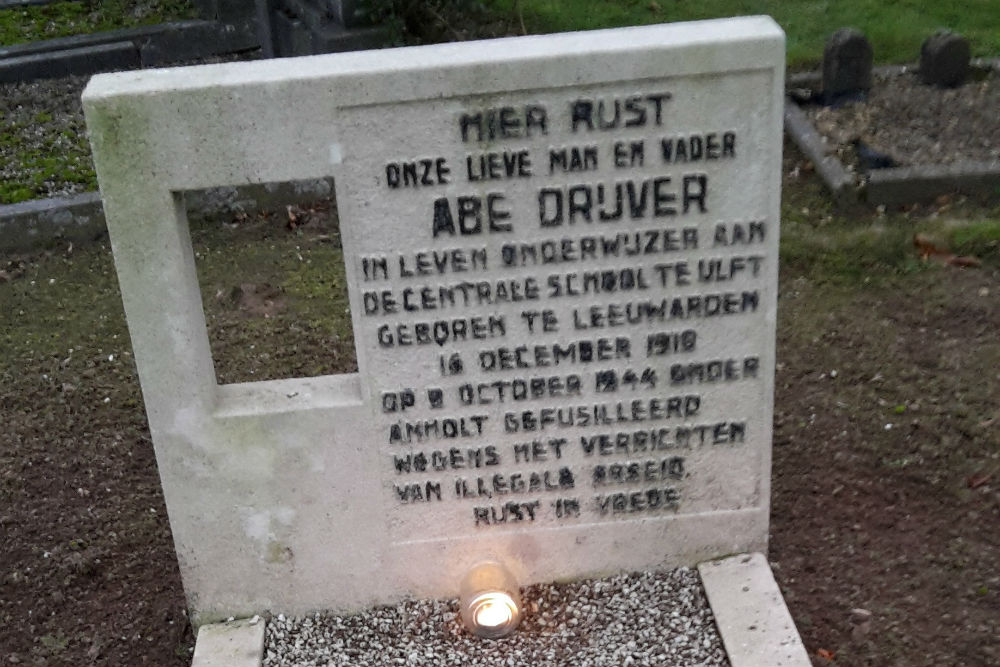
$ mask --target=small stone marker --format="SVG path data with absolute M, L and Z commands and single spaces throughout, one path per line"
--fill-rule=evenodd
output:
M 262 611 L 352 610 L 409 596 L 453 596 L 467 567 L 488 557 L 504 563 L 522 583 L 695 563 L 730 553 L 765 549 L 768 529 L 785 36 L 769 17 L 714 21 L 94 77 L 83 97 L 120 281 L 180 565 L 195 622 Z M 225 386 L 216 384 L 180 193 L 209 186 L 335 177 L 360 373 Z
M 853 28 L 842 28 L 833 33 L 826 43 L 824 51 L 822 73 L 823 94 L 828 104 L 850 97 L 860 95 L 868 91 L 872 85 L 873 50 L 870 43 L 863 33 Z
M 946 87 L 955 87 L 961 85 L 968 75 L 971 57 L 971 49 L 968 40 L 962 36 L 950 31 L 939 31 L 928 38 L 922 45 L 919 70 L 920 77 L 924 84 Z

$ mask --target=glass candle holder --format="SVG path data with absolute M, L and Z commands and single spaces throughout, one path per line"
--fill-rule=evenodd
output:
M 460 588 L 460 603 L 461 617 L 466 627 L 474 634 L 480 637 L 493 639 L 508 635 L 514 631 L 521 620 L 522 610 L 518 586 L 512 574 L 500 562 L 486 561 L 478 564 L 469 570 L 463 578 Z

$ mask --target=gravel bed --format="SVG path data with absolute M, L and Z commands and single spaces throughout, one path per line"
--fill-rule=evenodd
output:
M 348 617 L 320 614 L 294 618 L 274 617 L 267 623 L 264 667 L 383 667 L 395 665 L 438 667 L 620 667 L 627 665 L 658 667 L 726 667 L 730 666 L 697 572 L 687 567 L 668 572 L 632 574 L 570 583 L 532 586 L 521 591 L 527 613 L 515 634 L 499 640 L 482 640 L 471 635 L 462 628 L 456 600 L 411 600 Z
M 86 129 L 79 96 L 90 77 L 73 76 L 62 78 L 29 82 L 0 84 L 0 180 L 12 186 L 16 184 L 31 190 L 34 198 L 58 196 L 95 188 L 92 162 L 86 140 Z
M 867 100 L 838 108 L 806 107 L 806 113 L 843 162 L 856 168 L 857 162 L 851 141 L 858 138 L 878 151 L 888 154 L 901 165 L 940 164 L 962 161 L 1000 161 L 1000 75 L 996 70 L 980 70 L 978 76 L 956 89 L 942 89 L 922 84 L 913 70 L 895 74 L 877 74 Z
M 80 97 L 90 76 L 70 76 L 61 78 L 0 84 L 0 205 L 31 199 L 38 199 L 96 190 L 97 186 Z M 253 60 L 260 56 L 255 52 L 221 56 L 215 56 L 196 61 L 177 62 L 174 66 Z

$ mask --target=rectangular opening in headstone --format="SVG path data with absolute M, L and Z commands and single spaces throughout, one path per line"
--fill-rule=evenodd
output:
M 217 383 L 226 384 L 349 373 L 357 370 L 340 232 L 332 179 L 262 184 L 249 187 L 194 190 L 183 193 Z

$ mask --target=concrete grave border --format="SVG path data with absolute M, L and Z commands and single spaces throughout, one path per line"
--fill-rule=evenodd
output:
M 87 192 L 68 196 L 35 200 L 0 206 L 0 252 L 32 252 L 60 242 L 87 243 L 107 238 L 107 230 L 102 201 L 99 192 Z M 332 181 L 323 179 L 259 184 L 214 188 L 199 192 L 188 193 L 185 198 L 192 220 L 243 211 L 257 211 L 292 204 L 305 204 L 331 196 L 333 191 Z
M 729 660 L 732 667 L 810 667 L 811 661 L 775 580 L 766 557 L 759 553 L 738 555 L 699 564 L 698 570 Z M 192 667 L 260 667 L 263 662 L 265 623 L 254 618 L 201 626 L 198 634 Z
M 258 616 L 247 619 L 241 619 L 202 626 L 198 629 L 196 643 L 192 660 L 192 667 L 258 667 L 262 664 L 265 638 L 265 621 Z
M 285 0 L 297 17 L 289 18 L 273 0 L 218 0 L 194 0 L 203 19 L 182 20 L 37 41 L 0 47 L 0 83 L 5 83 L 97 73 L 121 69 L 157 67 L 167 63 L 259 49 L 264 58 L 376 48 L 386 39 L 386 29 L 381 26 L 359 26 L 341 5 L 331 5 L 329 10 L 336 13 L 333 21 L 323 10 L 300 0 Z M 0 10 L 49 4 L 57 0 L 0 0 Z
M 1000 197 L 1000 160 L 987 162 L 968 161 L 949 164 L 928 164 L 877 170 L 863 176 L 853 173 L 831 152 L 831 148 L 813 126 L 800 106 L 792 98 L 787 98 L 785 108 L 785 130 L 815 167 L 817 173 L 838 205 L 861 201 L 873 205 L 893 206 L 932 200 L 941 195 L 956 192 L 976 196 Z M 818 73 L 789 75 L 786 88 L 791 89 L 799 87 L 820 88 L 820 78 Z M 1000 73 L 1000 59 L 979 59 L 972 62 L 972 67 L 990 69 Z M 875 69 L 876 74 L 889 75 L 912 71 L 914 66 L 888 66 Z
M 227 24 L 220 21 L 196 19 L 72 36 L 0 47 L 0 83 L 10 83 L 40 79 L 89 74 L 116 69 L 162 66 L 166 63 L 255 49 L 260 46 L 256 26 L 251 23 L 240 25 Z
M 739 555 L 699 564 L 698 569 L 723 642 L 732 667 L 808 667 L 811 662 L 765 556 L 759 553 Z

